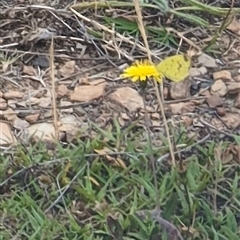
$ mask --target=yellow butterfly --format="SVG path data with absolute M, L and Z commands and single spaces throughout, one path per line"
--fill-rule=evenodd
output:
M 190 67 L 191 65 L 191 61 L 189 57 L 185 55 L 179 54 L 180 55 L 176 55 L 168 57 L 162 61 L 158 64 L 156 66 L 157 71 L 162 74 L 167 78 L 173 81 L 178 82 L 183 80 L 188 76 Z

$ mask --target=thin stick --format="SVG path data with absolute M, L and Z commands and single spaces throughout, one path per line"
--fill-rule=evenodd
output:
M 58 118 L 56 102 L 55 89 L 55 84 L 54 67 L 54 41 L 52 37 L 49 53 L 50 57 L 50 75 L 52 83 L 51 96 L 52 94 L 52 102 L 53 116 L 55 132 L 55 138 L 56 142 L 57 142 L 59 138 L 58 129 L 57 118 Z
M 176 165 L 174 152 L 173 147 L 171 141 L 171 139 L 167 122 L 164 110 L 164 107 L 160 97 L 160 95 L 157 83 L 158 82 L 154 81 L 154 84 L 157 97 L 162 114 L 167 136 L 168 141 L 169 145 L 169 148 L 172 161 L 172 166 L 175 167 Z M 151 55 L 151 51 L 149 50 L 149 46 L 145 30 L 142 18 L 141 10 L 139 5 L 139 1 L 137 0 L 133 0 L 135 7 L 138 19 L 138 23 L 139 29 L 143 38 L 145 46 L 146 46 L 147 54 L 150 61 L 152 62 Z
M 146 53 L 146 52 L 150 52 L 148 54 L 152 55 L 156 55 L 148 49 L 148 50 L 144 47 L 134 41 L 133 41 L 126 37 L 112 30 L 101 24 L 96 21 L 90 19 L 77 12 L 77 11 L 70 7 L 70 10 L 77 16 L 81 19 L 82 19 L 87 22 L 92 24 L 94 26 L 99 29 L 101 29 L 106 32 L 107 32 L 112 35 L 113 34 L 115 34 L 116 37 L 127 43 L 137 47 L 137 48 Z
M 142 18 L 141 10 L 139 5 L 139 1 L 137 0 L 133 0 L 138 19 L 138 26 L 142 36 L 144 40 L 144 42 L 147 52 L 148 57 L 150 62 L 152 62 L 150 48 L 149 50 L 149 45 L 147 39 L 145 30 Z M 175 160 L 172 147 L 170 136 L 164 111 L 164 109 L 160 96 L 157 83 L 154 80 L 155 89 L 158 100 L 163 117 L 164 124 L 166 129 L 168 139 L 170 151 L 172 156 L 172 165 L 175 166 Z M 160 196 L 158 188 L 157 178 L 156 173 L 156 168 L 153 154 L 151 151 L 151 155 L 150 157 L 152 164 L 154 180 L 156 195 L 156 207 L 159 211 L 160 209 Z M 147 122 L 146 121 L 147 126 L 146 124 L 148 135 L 149 141 L 152 148 L 152 143 L 151 139 L 149 126 Z

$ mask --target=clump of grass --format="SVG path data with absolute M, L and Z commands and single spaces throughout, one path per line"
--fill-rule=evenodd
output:
M 148 166 L 147 146 L 143 146 L 141 153 L 135 150 L 134 141 L 128 141 L 124 152 L 117 156 L 126 164 L 122 165 L 115 164 L 116 154 L 110 153 L 103 155 L 95 154 L 96 140 L 94 139 L 87 142 L 81 141 L 74 147 L 63 148 L 58 145 L 56 160 L 50 160 L 49 152 L 43 145 L 30 147 L 28 151 L 24 148 L 17 149 L 14 153 L 1 155 L 0 162 L 0 189 L 1 239 L 9 239 L 15 237 L 22 239 L 112 239 L 114 235 L 116 239 L 152 239 L 163 232 L 151 219 L 143 219 L 139 214 L 139 210 L 150 210 L 155 208 L 155 200 L 156 194 L 152 170 Z M 194 147 L 182 164 L 182 172 L 178 170 L 171 170 L 166 166 L 158 165 L 156 170 L 161 208 L 163 217 L 177 226 L 185 239 L 239 239 L 240 202 L 238 200 L 240 196 L 239 185 L 239 164 L 232 162 L 224 163 L 225 158 L 219 158 L 218 150 L 224 152 L 234 143 L 227 142 L 217 143 L 212 140 L 203 145 Z M 161 149 L 156 153 L 156 157 L 161 157 Z M 105 139 L 101 132 L 97 139 Z M 182 142 L 189 143 L 189 139 L 185 138 Z M 118 142 L 112 138 L 111 145 Z

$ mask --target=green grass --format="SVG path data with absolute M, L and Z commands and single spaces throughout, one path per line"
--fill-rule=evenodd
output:
M 114 131 L 103 131 L 93 140 L 87 140 L 79 141 L 76 146 L 64 148 L 58 146 L 57 155 L 54 159 L 43 145 L 39 146 L 30 146 L 28 151 L 22 147 L 11 153 L 2 154 L 0 160 L 0 211 L 1 221 L 0 225 L 1 233 L 0 239 L 73 239 L 157 239 L 158 234 L 164 232 L 150 218 L 146 220 L 139 218 L 137 213 L 141 210 L 153 210 L 156 206 L 156 192 L 153 179 L 153 173 L 149 164 L 147 144 L 138 144 L 138 151 L 135 150 L 137 144 L 134 140 L 125 141 L 124 134 L 131 136 L 131 129 L 127 130 L 121 135 L 119 129 Z M 227 141 L 221 142 L 210 141 L 201 146 L 198 146 L 188 153 L 182 162 L 183 166 L 172 170 L 167 163 L 157 166 L 157 175 L 162 217 L 176 225 L 185 239 L 239 239 L 240 235 L 239 229 L 240 211 L 239 164 L 232 160 L 226 163 L 226 152 L 232 143 Z M 107 158 L 103 155 L 95 154 L 93 150 L 106 148 L 113 149 L 119 145 L 119 154 L 109 153 Z M 156 159 L 166 152 L 164 148 L 155 149 Z M 117 156 L 124 164 L 117 164 L 116 160 Z M 6 181 L 11 173 L 19 173 Z M 185 137 L 182 142 L 192 142 Z
M 140 1 L 140 5 L 143 9 L 143 15 L 145 23 L 146 23 L 145 28 L 148 34 L 148 41 L 159 48 L 165 46 L 171 49 L 177 49 L 181 40 L 179 37 L 178 33 L 185 32 L 194 33 L 194 29 L 205 29 L 202 33 L 204 39 L 206 38 L 205 33 L 215 41 L 203 44 L 200 40 L 197 45 L 209 53 L 221 54 L 222 46 L 216 45 L 216 39 L 219 34 L 219 30 L 223 31 L 229 23 L 232 18 L 227 19 L 223 27 L 219 25 L 224 18 L 228 17 L 229 8 L 224 8 L 211 4 L 207 4 L 205 0 L 181 0 L 177 1 L 157 0 L 144 1 Z M 138 40 L 140 34 L 136 20 L 134 20 L 132 12 L 135 10 L 133 1 L 110 1 L 98 2 L 82 2 L 72 5 L 71 7 L 80 13 L 87 10 L 93 13 L 99 12 L 95 20 L 110 29 L 114 28 L 117 32 L 131 36 Z M 103 38 L 103 32 L 95 30 L 93 25 L 87 28 L 88 33 L 98 38 Z M 102 14 L 102 11 L 110 8 L 116 11 L 110 11 L 116 13 L 114 16 Z M 230 13 L 239 14 L 240 8 L 232 8 Z M 185 37 L 190 39 L 195 36 L 186 33 Z M 168 31 L 173 28 L 176 31 Z

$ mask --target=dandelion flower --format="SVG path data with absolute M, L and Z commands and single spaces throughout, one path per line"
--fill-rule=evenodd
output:
M 147 60 L 143 60 L 139 61 L 138 60 L 134 62 L 133 65 L 125 69 L 123 74 L 121 74 L 121 77 L 128 78 L 130 78 L 133 82 L 140 81 L 145 81 L 151 77 L 158 82 L 161 82 L 163 78 L 163 75 L 157 71 L 156 67 Z

